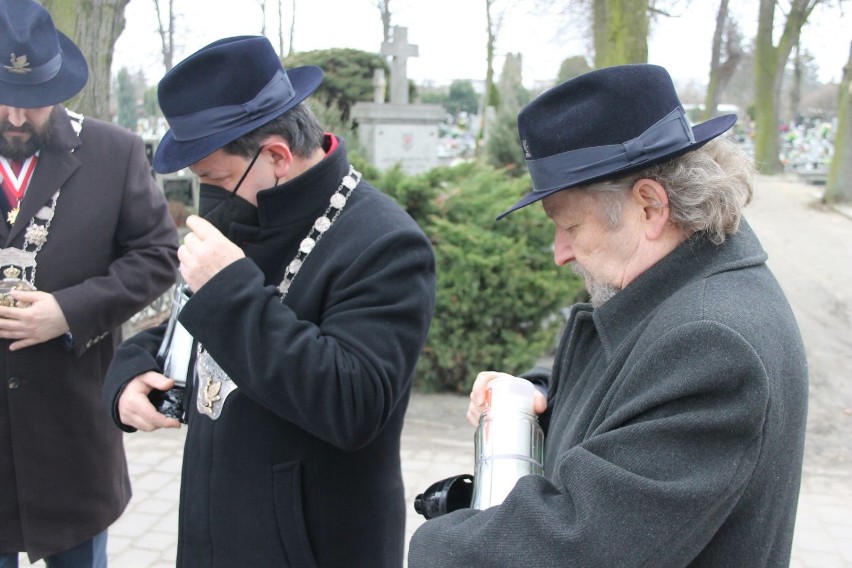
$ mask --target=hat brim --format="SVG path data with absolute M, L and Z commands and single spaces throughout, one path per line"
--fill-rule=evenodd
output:
M 610 171 L 605 174 L 589 177 L 579 176 L 573 179 L 568 179 L 564 186 L 549 191 L 529 192 L 511 207 L 498 216 L 497 221 L 517 210 L 540 200 L 557 192 L 592 183 L 620 177 L 659 164 L 669 161 L 691 151 L 697 150 L 708 142 L 724 133 L 734 125 L 737 119 L 736 115 L 730 114 L 716 117 L 692 127 L 694 142 L 673 152 L 653 157 L 643 161 Z
M 7 106 L 19 108 L 40 108 L 52 106 L 69 100 L 82 90 L 88 79 L 88 65 L 80 49 L 65 35 L 57 30 L 58 43 L 62 53 L 62 63 L 58 72 L 50 79 L 41 83 L 33 84 L 16 84 L 4 82 L 0 83 L 0 104 Z
M 178 171 L 195 163 L 231 142 L 269 122 L 294 107 L 315 91 L 322 82 L 323 74 L 320 68 L 313 66 L 291 68 L 286 71 L 295 92 L 294 96 L 283 106 L 270 113 L 234 127 L 197 139 L 181 141 L 176 139 L 171 130 L 167 131 L 158 145 L 152 163 L 154 171 L 161 174 Z

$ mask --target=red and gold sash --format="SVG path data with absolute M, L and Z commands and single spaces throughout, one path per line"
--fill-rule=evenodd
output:
M 9 161 L 5 157 L 0 157 L 0 180 L 2 180 L 2 187 L 10 206 L 10 210 L 6 219 L 9 225 L 14 225 L 20 206 L 22 200 L 31 178 L 38 159 L 38 155 L 32 155 L 23 162 L 19 172 L 16 172 Z

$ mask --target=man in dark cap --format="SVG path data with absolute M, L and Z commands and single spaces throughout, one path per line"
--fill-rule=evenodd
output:
M 544 475 L 522 477 L 501 505 L 484 510 L 462 509 L 426 522 L 411 538 L 409 560 L 411 568 L 490 566 L 671 566 L 786 566 L 789 561 L 801 471 L 807 395 L 806 361 L 797 323 L 781 290 L 765 263 L 767 256 L 740 213 L 752 196 L 752 160 L 721 135 L 733 125 L 735 116 L 722 116 L 690 128 L 667 71 L 654 65 L 629 65 L 596 70 L 551 89 L 520 111 L 518 127 L 534 189 L 503 215 L 540 200 L 555 226 L 554 259 L 558 265 L 570 264 L 585 279 L 592 303 L 573 306 L 551 373 L 532 372 L 527 377 L 548 391 L 537 403 L 546 433 Z M 485 408 L 487 384 L 501 373 L 483 372 L 474 383 L 468 415 L 473 422 Z
M 141 139 L 121 128 L 67 111 L 60 103 L 77 94 L 87 82 L 88 68 L 83 55 L 70 39 L 56 30 L 47 10 L 32 0 L 3 0 L 0 4 L 0 140 L 0 175 L 2 179 L 0 234 L 0 363 L 4 375 L 0 389 L 0 567 L 17 566 L 19 551 L 28 552 L 31 562 L 45 557 L 48 566 L 104 566 L 106 562 L 106 528 L 121 515 L 131 496 L 121 434 L 112 427 L 100 401 L 103 377 L 120 337 L 120 325 L 167 289 L 175 281 L 177 234 L 163 195 L 154 182 Z
M 158 87 L 159 103 L 171 128 L 157 148 L 153 168 L 164 173 L 188 166 L 201 180 L 200 216 L 188 217 L 190 232 L 179 251 L 180 271 L 191 293 L 178 321 L 196 340 L 193 384 L 183 394 L 188 423 L 182 482 L 177 561 L 178 566 L 346 566 L 397 567 L 403 563 L 405 510 L 399 451 L 401 431 L 416 362 L 426 338 L 434 304 L 435 268 L 431 244 L 416 224 L 396 203 L 364 181 L 348 160 L 343 139 L 324 132 L 303 100 L 321 84 L 322 70 L 309 66 L 285 70 L 266 37 L 243 36 L 219 40 L 190 56 L 165 75 Z M 120 349 L 108 373 L 104 395 L 118 425 L 128 431 L 180 426 L 177 420 L 156 412 L 147 395 L 173 388 L 156 359 L 163 328 L 131 338 Z

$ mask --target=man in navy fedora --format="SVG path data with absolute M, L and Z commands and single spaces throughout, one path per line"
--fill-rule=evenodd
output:
M 349 162 L 343 139 L 323 131 L 304 100 L 321 84 L 322 70 L 309 66 L 285 70 L 267 38 L 243 35 L 214 42 L 185 59 L 164 76 L 158 87 L 159 102 L 170 127 L 157 149 L 153 164 L 160 173 L 189 167 L 201 180 L 200 215 L 186 219 L 190 231 L 179 251 L 180 271 L 191 292 L 178 320 L 195 339 L 194 383 L 182 395 L 188 413 L 181 496 L 177 564 L 183 566 L 400 567 L 403 563 L 405 510 L 399 451 L 401 430 L 417 359 L 427 336 L 434 303 L 435 267 L 431 244 L 413 220 L 397 204 L 366 182 Z M 160 328 L 131 339 L 122 346 L 109 370 L 104 395 L 117 424 L 126 431 L 178 427 L 179 421 L 156 412 L 147 395 L 174 387 L 155 357 L 164 331 Z
M 655 65 L 629 65 L 596 70 L 548 90 L 519 113 L 518 128 L 534 188 L 502 215 L 539 201 L 555 227 L 553 254 L 557 265 L 570 264 L 585 280 L 592 302 L 573 306 L 550 373 L 537 369 L 525 376 L 548 393 L 536 402 L 546 434 L 544 475 L 522 477 L 501 505 L 482 511 L 462 509 L 426 522 L 411 538 L 409 558 L 410 568 L 489 566 L 585 567 L 786 566 L 789 562 L 801 472 L 807 396 L 806 360 L 797 324 L 781 289 L 765 263 L 767 256 L 741 214 L 752 195 L 753 166 L 749 157 L 721 135 L 733 125 L 736 117 L 724 116 L 690 127 L 667 72 Z M 468 416 L 474 423 L 484 408 L 487 384 L 501 373 L 482 372 L 473 386 Z
M 3 0 L 0 4 L 0 213 L 0 367 L 4 376 L 0 388 L 0 568 L 17 566 L 19 552 L 26 552 L 32 562 L 44 557 L 48 566 L 106 566 L 106 529 L 123 513 L 131 495 L 121 433 L 115 430 L 101 404 L 102 381 L 116 345 L 121 341 L 121 325 L 175 282 L 177 234 L 163 195 L 152 179 L 142 140 L 127 130 L 65 110 L 61 103 L 79 93 L 88 79 L 88 67 L 82 54 L 69 38 L 56 30 L 47 10 L 32 0 Z

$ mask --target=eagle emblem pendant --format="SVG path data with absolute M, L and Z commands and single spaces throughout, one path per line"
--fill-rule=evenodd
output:
M 200 350 L 196 363 L 199 380 L 197 390 L 196 407 L 199 414 L 206 416 L 212 420 L 217 420 L 221 414 L 227 397 L 238 388 L 236 385 L 206 350 Z

